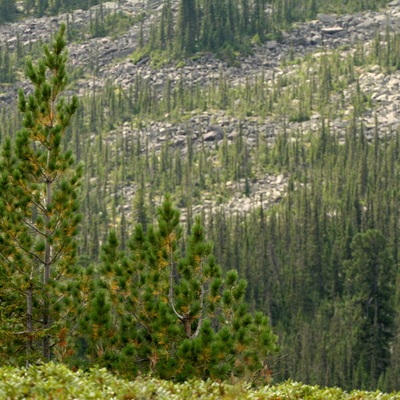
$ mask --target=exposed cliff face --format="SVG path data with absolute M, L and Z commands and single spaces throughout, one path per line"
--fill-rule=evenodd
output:
M 395 0 L 382 12 L 369 12 L 339 16 L 319 14 L 317 20 L 296 25 L 290 32 L 284 32 L 281 42 L 270 41 L 254 49 L 253 55 L 239 59 L 241 65 L 230 66 L 211 55 L 203 55 L 195 61 L 189 60 L 182 66 L 166 65 L 158 69 L 152 68 L 148 58 L 134 64 L 128 56 L 137 49 L 140 26 L 139 22 L 133 23 L 127 32 L 117 37 L 91 38 L 87 28 L 92 14 L 97 8 L 87 11 L 78 10 L 69 15 L 65 14 L 56 17 L 25 20 L 17 23 L 0 26 L 0 43 L 7 43 L 11 50 L 19 44 L 28 47 L 37 42 L 46 41 L 60 23 L 67 21 L 77 34 L 69 47 L 71 67 L 83 69 L 80 78 L 74 82 L 74 90 L 81 95 L 89 91 L 101 89 L 109 79 L 127 91 L 138 76 L 149 82 L 161 98 L 167 79 L 173 87 L 182 79 L 200 87 L 206 87 L 223 75 L 229 87 L 237 87 L 247 82 L 251 82 L 258 76 L 263 75 L 266 85 L 277 86 L 279 80 L 284 76 L 288 83 L 280 88 L 283 94 L 292 83 L 291 78 L 301 74 L 302 60 L 312 54 L 315 59 L 335 49 L 339 51 L 339 61 L 354 54 L 357 46 L 363 46 L 367 53 L 377 33 L 396 32 L 400 26 L 400 1 Z M 147 138 L 151 149 L 159 150 L 166 140 L 173 146 L 185 153 L 188 131 L 195 146 L 207 146 L 212 150 L 220 146 L 224 137 L 232 143 L 240 124 L 242 134 L 250 149 L 255 145 L 257 136 L 270 143 L 283 128 L 282 119 L 275 112 L 262 118 L 256 115 L 240 117 L 231 112 L 220 110 L 206 110 L 201 112 L 192 112 L 183 122 L 159 121 L 148 121 L 140 128 L 133 128 L 128 122 L 109 133 L 107 139 L 110 145 L 116 144 L 113 138 L 120 133 Z M 361 66 L 355 73 L 355 79 L 346 83 L 340 90 L 332 92 L 331 99 L 341 111 L 330 120 L 331 129 L 340 135 L 350 122 L 349 116 L 352 111 L 352 96 L 356 90 L 361 90 L 369 101 L 361 116 L 367 138 L 372 136 L 377 125 L 381 135 L 387 134 L 400 125 L 400 72 L 387 73 L 378 65 L 371 65 L 367 68 Z M 256 176 L 251 183 L 226 181 L 227 192 L 231 194 L 231 200 L 224 203 L 224 207 L 245 211 L 259 204 L 266 206 L 275 202 L 285 194 L 286 177 L 280 176 Z M 151 23 L 157 19 L 161 8 L 161 2 L 135 1 L 108 2 L 103 5 L 106 12 L 120 11 L 138 21 L 140 15 L 145 15 L 143 26 L 144 35 L 148 35 Z M 307 132 L 317 130 L 321 124 L 321 115 L 315 109 L 304 119 L 285 119 L 284 126 L 290 132 Z M 0 108 L 12 104 L 16 97 L 16 88 L 22 87 L 26 88 L 26 82 L 20 81 L 14 85 L 0 85 Z M 135 191 L 134 186 L 120 189 L 129 204 Z M 215 203 L 211 196 L 207 201 L 207 193 L 203 199 L 207 207 Z M 244 196 L 244 184 L 250 185 L 249 192 Z M 291 107 L 297 106 L 295 98 Z

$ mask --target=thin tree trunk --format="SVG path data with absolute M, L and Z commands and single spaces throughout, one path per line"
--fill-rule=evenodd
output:
M 30 358 L 32 353 L 33 347 L 33 321 L 32 323 L 33 317 L 33 295 L 32 280 L 30 280 L 29 285 L 29 286 L 26 293 L 27 309 L 27 319 L 26 323 L 27 327 L 27 334 L 28 336 L 26 346 L 26 367 L 29 367 L 30 363 Z
M 46 212 L 46 228 L 45 251 L 44 276 L 43 277 L 44 302 L 43 315 L 43 328 L 48 330 L 51 326 L 50 303 L 48 289 L 48 284 L 50 279 L 51 267 L 51 246 L 49 238 L 50 234 L 49 224 L 50 222 L 50 216 Z M 43 356 L 46 360 L 50 360 L 51 356 L 50 351 L 50 337 L 47 333 L 43 338 Z M 48 181 L 46 191 L 46 205 L 47 207 L 51 204 L 52 184 L 50 181 Z

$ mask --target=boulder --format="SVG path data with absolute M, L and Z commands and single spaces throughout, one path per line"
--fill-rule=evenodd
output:
M 278 45 L 277 41 L 273 40 L 266 42 L 266 46 L 268 50 L 275 50 L 278 46 Z
M 216 131 L 210 131 L 203 135 L 204 142 L 205 141 L 216 141 L 221 139 L 219 133 Z
M 336 18 L 334 15 L 328 14 L 323 14 L 321 13 L 317 15 L 318 20 L 324 24 L 329 25 L 335 25 L 336 23 Z
M 342 32 L 345 30 L 341 27 L 339 26 L 335 26 L 331 27 L 323 28 L 321 30 L 322 33 L 331 35 Z

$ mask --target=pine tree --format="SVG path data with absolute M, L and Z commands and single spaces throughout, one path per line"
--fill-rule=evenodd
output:
M 390 278 L 393 273 L 393 264 L 386 246 L 386 240 L 380 231 L 371 229 L 357 235 L 353 238 L 351 246 L 352 252 L 352 259 L 347 262 L 347 294 L 351 300 L 351 305 L 353 312 L 358 318 L 357 324 L 354 328 L 356 332 L 356 341 L 354 348 L 355 365 L 357 366 L 355 381 L 356 386 L 367 388 L 375 388 L 381 375 L 385 372 L 390 360 L 390 344 L 394 336 L 394 310 L 393 306 L 394 286 Z
M 149 220 L 148 212 L 148 208 L 146 202 L 146 194 L 145 189 L 142 184 L 142 186 L 138 188 L 134 198 L 133 203 L 134 222 L 141 224 L 142 228 L 146 231 Z
M 108 291 L 108 299 L 115 309 L 110 315 L 121 315 L 117 326 L 120 355 L 114 366 L 128 363 L 132 368 L 144 372 L 151 371 L 166 379 L 184 380 L 193 377 L 226 379 L 231 376 L 243 376 L 250 379 L 267 378 L 262 372 L 270 356 L 276 349 L 276 338 L 272 332 L 267 318 L 260 313 L 251 316 L 244 301 L 246 282 L 239 279 L 236 271 L 230 271 L 224 276 L 212 253 L 212 243 L 205 240 L 204 230 L 198 218 L 194 224 L 183 255 L 181 249 L 182 230 L 179 224 L 180 213 L 167 198 L 158 210 L 158 223 L 156 227 L 150 226 L 146 234 L 138 224 L 129 243 L 129 253 L 125 256 L 119 250 L 115 233 L 111 233 L 107 242 L 103 247 L 103 267 L 101 276 Z M 94 315 L 93 324 L 97 325 L 98 317 Z M 102 310 L 106 310 L 101 297 Z
M 7 22 L 13 22 L 16 18 L 16 5 L 15 0 L 0 0 L 0 24 Z
M 11 55 L 9 49 L 7 45 L 3 46 L 0 46 L 0 82 L 3 83 L 13 83 L 15 80 L 16 76 L 15 72 L 15 68 L 12 61 Z
M 31 61 L 27 62 L 26 74 L 33 86 L 33 93 L 27 96 L 20 90 L 19 95 L 19 108 L 23 115 L 23 129 L 17 133 L 15 140 L 7 139 L 1 153 L 0 208 L 0 262 L 2 298 L 10 308 L 14 303 L 9 325 L 1 328 L 6 330 L 10 341 L 10 349 L 19 350 L 12 345 L 25 343 L 27 364 L 41 356 L 46 360 L 61 354 L 65 345 L 66 324 L 72 306 L 71 293 L 76 292 L 75 271 L 76 244 L 75 237 L 80 219 L 77 196 L 82 172 L 82 166 L 74 167 L 75 161 L 71 151 L 63 149 L 63 137 L 78 106 L 77 98 L 73 96 L 69 102 L 60 96 L 69 81 L 66 71 L 67 57 L 66 44 L 64 39 L 65 25 L 62 25 L 51 47 L 44 46 L 44 56 L 35 67 Z
M 15 0 L 0 0 L 0 24 L 4 23 L 5 22 L 12 22 L 16 19 L 17 10 L 15 6 Z
M 194 53 L 196 48 L 196 43 L 198 32 L 198 24 L 197 11 L 196 0 L 181 0 L 180 5 L 179 11 L 177 31 L 176 42 L 177 49 L 176 50 L 178 55 L 185 55 Z

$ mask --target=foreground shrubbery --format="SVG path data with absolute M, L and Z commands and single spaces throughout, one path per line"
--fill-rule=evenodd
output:
M 7 399 L 84 399 L 186 399 L 190 398 L 205 399 L 288 399 L 378 399 L 400 399 L 400 394 L 385 394 L 377 392 L 369 392 L 355 391 L 347 393 L 337 388 L 320 388 L 316 386 L 309 386 L 294 382 L 288 382 L 278 385 L 252 389 L 248 386 L 239 383 L 234 385 L 209 381 L 196 380 L 178 384 L 168 381 L 149 378 L 139 378 L 131 382 L 119 378 L 111 374 L 104 369 L 93 369 L 89 372 L 73 372 L 63 365 L 50 363 L 40 366 L 35 366 L 28 369 L 20 369 L 8 367 L 0 367 L 0 399 Z

